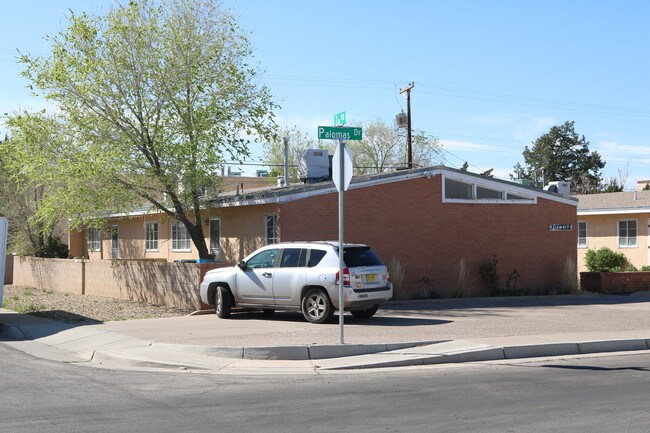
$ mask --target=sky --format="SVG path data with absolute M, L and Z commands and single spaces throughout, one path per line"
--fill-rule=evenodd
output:
M 443 146 L 443 165 L 459 168 L 467 161 L 471 172 L 491 170 L 496 177 L 508 179 L 516 163 L 524 163 L 522 151 L 553 126 L 574 120 L 576 132 L 587 139 L 590 150 L 598 152 L 606 163 L 603 173 L 604 180 L 627 178 L 626 189 L 634 189 L 637 180 L 650 179 L 650 4 L 645 0 L 547 0 L 543 1 L 487 0 L 355 0 L 301 1 L 293 0 L 223 0 L 223 6 L 234 12 L 250 39 L 255 61 L 262 72 L 261 82 L 270 88 L 281 108 L 276 114 L 279 126 L 297 127 L 316 138 L 318 125 L 332 125 L 334 114 L 345 111 L 349 123 L 381 120 L 392 125 L 396 114 L 406 109 L 406 98 L 398 92 L 412 81 L 411 108 L 413 127 L 438 138 Z M 54 108 L 43 100 L 32 97 L 20 73 L 23 67 L 15 62 L 16 50 L 46 57 L 50 51 L 45 37 L 65 30 L 70 11 L 103 14 L 114 2 L 105 0 L 0 0 L 0 115 L 22 109 Z M 263 161 L 263 144 L 252 144 L 253 161 Z M 246 175 L 261 167 L 242 166 Z

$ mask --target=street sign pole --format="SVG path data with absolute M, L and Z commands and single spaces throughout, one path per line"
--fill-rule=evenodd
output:
M 339 139 L 339 161 L 335 162 L 339 164 L 339 177 L 338 181 L 340 186 L 338 189 L 338 203 L 339 243 L 339 324 L 340 344 L 344 345 L 344 284 L 343 280 L 344 256 L 344 199 L 343 199 L 345 179 L 345 141 Z

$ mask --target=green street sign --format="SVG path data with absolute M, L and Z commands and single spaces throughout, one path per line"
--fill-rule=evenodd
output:
M 358 127 L 340 127 L 318 126 L 318 140 L 324 139 L 339 140 L 351 141 L 349 140 L 357 141 L 362 140 L 362 128 Z
M 341 126 L 345 125 L 346 121 L 346 114 L 345 112 L 341 112 L 335 115 L 334 116 L 334 126 Z

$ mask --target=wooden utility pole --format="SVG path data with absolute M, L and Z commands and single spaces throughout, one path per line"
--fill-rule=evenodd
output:
M 411 90 L 414 86 L 414 82 L 411 82 L 408 86 L 400 90 L 400 94 L 406 92 L 407 96 L 407 165 L 409 169 L 413 168 L 412 151 L 412 138 L 411 115 L 411 111 L 410 96 Z

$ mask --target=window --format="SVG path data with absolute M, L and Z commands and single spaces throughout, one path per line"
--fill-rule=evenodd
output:
M 312 249 L 310 255 L 308 265 L 309 268 L 317 266 L 326 254 L 327 252 L 323 250 L 320 250 Z
M 449 179 L 445 179 L 445 198 L 452 199 L 473 199 L 472 189 L 472 185 L 465 183 Z
M 277 215 L 266 215 L 266 245 L 277 243 Z
M 503 200 L 504 196 L 504 192 L 490 189 L 479 186 L 476 186 L 477 199 L 494 199 Z
M 88 251 L 101 251 L 101 230 L 97 228 L 87 228 L 87 245 Z
M 618 247 L 637 247 L 637 220 L 619 220 L 618 223 Z
M 293 248 L 285 248 L 282 253 L 282 257 L 280 267 L 304 267 L 306 264 L 307 249 Z
M 145 225 L 145 251 L 159 251 L 159 241 L 158 222 L 146 222 Z
M 176 251 L 185 252 L 191 251 L 191 240 L 188 233 L 186 228 L 181 222 L 177 221 L 172 221 L 172 251 Z
M 257 268 L 270 268 L 275 266 L 275 262 L 278 255 L 279 250 L 275 248 L 262 251 L 249 259 L 246 264 L 248 268 L 256 269 Z
M 509 193 L 506 186 L 501 189 L 499 183 L 490 184 L 488 187 L 481 183 L 481 179 L 474 182 L 472 180 L 464 181 L 448 178 L 444 178 L 444 188 L 443 201 L 448 202 L 479 203 L 502 204 L 535 204 L 536 199 L 532 196 Z
M 578 224 L 578 230 L 577 237 L 578 235 L 577 246 L 580 248 L 586 248 L 587 246 L 587 222 L 585 221 L 579 221 Z
M 533 199 L 529 197 L 526 197 L 510 193 L 507 193 L 507 199 L 510 200 L 522 200 L 533 201 Z

